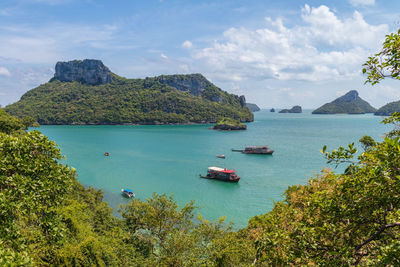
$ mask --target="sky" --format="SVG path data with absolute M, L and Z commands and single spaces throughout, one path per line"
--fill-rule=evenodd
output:
M 0 105 L 4 106 L 18 100 L 27 91 L 48 81 L 54 74 L 54 67 L 57 61 L 67 61 L 77 59 L 99 59 L 115 73 L 128 78 L 141 78 L 167 74 L 201 73 L 220 88 L 231 93 L 246 96 L 247 102 L 255 103 L 263 108 L 289 108 L 294 105 L 300 105 L 304 108 L 315 108 L 340 96 L 350 90 L 358 90 L 361 97 L 377 108 L 389 102 L 400 100 L 400 81 L 386 80 L 376 86 L 364 85 L 366 77 L 362 75 L 362 65 L 369 57 L 379 51 L 386 35 L 400 29 L 400 0 L 333 0 L 327 1 L 271 0 L 145 0 L 0 0 Z

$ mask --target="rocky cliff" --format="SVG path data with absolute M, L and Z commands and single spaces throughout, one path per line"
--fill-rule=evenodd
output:
M 351 91 L 329 103 L 325 104 L 311 113 L 316 114 L 357 114 L 372 113 L 376 111 L 376 109 L 372 107 L 369 103 L 359 97 L 357 90 L 351 90 Z
M 163 75 L 156 77 L 156 80 L 163 84 L 166 84 L 180 91 L 188 92 L 195 96 L 200 96 L 206 88 L 213 86 L 213 84 L 206 79 L 202 74 L 191 74 L 189 75 Z
M 221 89 L 217 87 L 209 81 L 201 74 L 185 74 L 187 75 L 179 74 L 172 75 L 162 75 L 154 78 L 159 82 L 169 86 L 183 92 L 188 92 L 195 96 L 201 96 L 207 99 L 212 101 L 221 103 L 226 102 L 223 94 L 221 94 Z M 234 96 L 239 102 L 242 107 L 246 107 L 246 100 L 244 96 Z
M 246 106 L 251 110 L 249 111 L 255 112 L 260 111 L 260 109 L 256 104 L 250 103 L 246 103 Z
M 111 72 L 100 60 L 86 59 L 84 60 L 76 60 L 65 62 L 57 62 L 55 69 L 55 74 L 51 81 L 58 80 L 64 82 L 69 82 L 76 81 L 80 82 L 84 84 L 95 85 L 99 85 L 109 83 L 113 80 Z

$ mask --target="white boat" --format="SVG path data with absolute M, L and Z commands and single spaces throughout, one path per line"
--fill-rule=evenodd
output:
M 127 197 L 129 197 L 127 198 L 135 197 L 135 195 L 132 190 L 128 189 L 121 189 L 122 194 Z

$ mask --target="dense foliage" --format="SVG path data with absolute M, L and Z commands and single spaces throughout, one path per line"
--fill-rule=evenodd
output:
M 249 225 L 258 250 L 257 260 L 265 264 L 278 265 L 332 265 L 337 266 L 358 264 L 365 265 L 400 265 L 400 259 L 400 199 L 400 138 L 396 137 L 386 137 L 383 142 L 377 143 L 365 136 L 362 140 L 365 150 L 344 174 L 336 174 L 329 170 L 325 170 L 306 185 L 292 186 L 285 193 L 285 200 L 276 204 L 274 208 L 270 213 L 252 218 Z M 350 162 L 357 150 L 351 145 L 348 149 L 343 148 L 330 152 L 325 152 L 328 159 L 337 159 L 337 162 Z
M 234 126 L 238 126 L 245 125 L 242 123 L 238 120 L 233 119 L 228 117 L 219 117 L 216 123 L 216 125 L 225 125 Z
M 234 118 L 224 117 L 219 117 L 216 123 L 213 127 L 213 129 L 218 130 L 245 130 L 247 129 L 247 125 L 240 122 L 240 120 L 232 119 Z
M 242 107 L 238 97 L 225 92 L 211 84 L 204 91 L 198 97 L 188 92 L 183 92 L 159 82 L 157 78 L 135 79 L 125 79 L 114 75 L 113 82 L 97 86 L 93 86 L 76 82 L 62 82 L 54 80 L 29 91 L 22 96 L 20 101 L 6 107 L 5 110 L 12 115 L 20 117 L 30 115 L 41 124 L 129 124 L 133 123 L 142 124 L 184 123 L 191 122 L 199 123 L 214 122 L 220 116 L 230 117 L 244 121 L 253 121 L 253 115 L 247 107 Z M 213 101 L 215 95 L 219 95 L 218 101 Z

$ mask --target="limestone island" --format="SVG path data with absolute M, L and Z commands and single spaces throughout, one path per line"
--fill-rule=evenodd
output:
M 12 115 L 19 117 L 30 116 L 41 124 L 67 125 L 118 124 L 162 124 L 215 123 L 218 117 L 228 117 L 238 119 L 243 122 L 253 122 L 253 114 L 246 105 L 245 97 L 232 94 L 222 90 L 209 81 L 202 74 L 188 74 L 164 75 L 139 79 L 129 79 L 113 74 L 100 60 L 86 59 L 66 62 L 60 62 L 56 64 L 54 77 L 48 82 L 26 92 L 19 101 L 5 107 L 5 111 Z
M 256 112 L 260 111 L 260 109 L 256 104 L 250 103 L 246 103 L 246 106 L 251 110 L 249 111 Z
M 358 96 L 358 92 L 355 90 L 351 90 L 351 91 L 329 103 L 327 103 L 312 112 L 312 114 L 358 114 L 373 113 L 377 110 L 369 104 L 369 103 L 362 99 Z
M 294 106 L 290 109 L 283 109 L 278 112 L 280 113 L 302 113 L 302 109 L 301 106 L 296 106 L 298 105 Z
M 385 116 L 391 116 L 392 114 L 396 112 L 400 112 L 400 101 L 394 101 L 396 102 L 391 102 L 383 106 L 377 110 L 374 114 L 374 115 Z
M 227 131 L 234 130 L 245 130 L 247 129 L 247 125 L 240 122 L 241 121 L 236 119 L 225 117 L 220 117 L 212 128 L 212 129 L 217 130 L 223 130 Z

